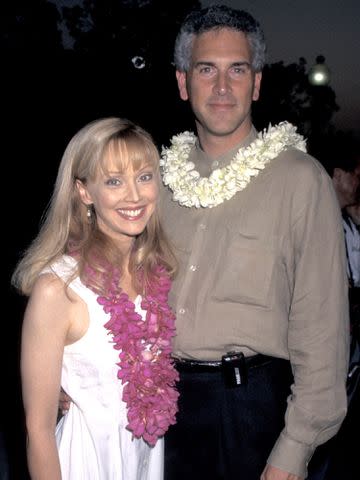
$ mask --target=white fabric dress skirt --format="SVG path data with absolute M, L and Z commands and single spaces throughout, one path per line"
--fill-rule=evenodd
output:
M 61 385 L 73 400 L 69 410 L 56 426 L 56 437 L 63 480 L 163 480 L 164 439 L 159 439 L 153 448 L 141 439 L 134 439 L 131 432 L 127 430 L 126 405 L 122 400 L 122 382 L 117 378 L 119 354 L 113 347 L 112 339 L 103 325 L 109 320 L 109 315 L 105 313 L 102 306 L 97 303 L 97 296 L 77 278 L 69 285 L 87 304 L 90 320 L 88 330 L 79 341 L 65 347 L 63 359 Z M 66 281 L 75 263 L 71 257 L 64 256 L 62 260 L 53 265 L 51 270 Z M 138 297 L 135 302 L 137 313 L 145 315 L 140 306 L 142 298 Z

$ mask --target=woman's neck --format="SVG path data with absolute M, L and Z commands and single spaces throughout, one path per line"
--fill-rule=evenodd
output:
M 129 263 L 128 261 L 124 263 L 126 266 L 122 269 L 120 281 L 120 286 L 123 291 L 127 294 L 132 301 L 137 297 L 139 293 L 135 287 L 134 277 L 133 275 L 129 270 Z

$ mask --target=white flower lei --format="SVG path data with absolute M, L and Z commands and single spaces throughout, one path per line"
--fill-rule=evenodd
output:
M 162 168 L 163 183 L 171 188 L 173 195 L 173 200 L 178 202 L 182 206 L 199 208 L 204 207 L 212 208 L 231 198 L 238 192 L 244 189 L 259 172 L 265 168 L 269 161 L 277 157 L 281 151 L 290 147 L 306 152 L 306 144 L 304 138 L 296 132 L 296 127 L 287 122 L 282 122 L 275 126 L 271 126 L 258 134 L 257 138 L 247 148 L 240 148 L 236 155 L 228 166 L 213 171 L 208 178 L 200 176 L 199 172 L 195 170 L 195 164 L 188 161 L 190 151 L 196 141 L 194 133 L 186 131 L 171 138 L 171 147 L 162 149 L 160 164 Z

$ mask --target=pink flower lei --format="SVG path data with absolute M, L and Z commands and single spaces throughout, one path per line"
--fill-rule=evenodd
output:
M 127 405 L 128 428 L 136 438 L 142 437 L 149 445 L 154 445 L 159 437 L 163 436 L 170 426 L 175 423 L 175 415 L 178 410 L 177 405 L 178 393 L 174 385 L 179 378 L 171 357 L 171 340 L 175 333 L 175 317 L 167 302 L 168 295 L 171 285 L 171 280 L 163 267 L 157 267 L 147 295 L 142 299 L 141 306 L 146 312 L 145 320 L 135 310 L 135 306 L 126 293 L 118 289 L 118 275 L 113 276 L 111 286 L 106 296 L 99 296 L 97 300 L 103 307 L 105 312 L 111 315 L 110 319 L 104 326 L 113 337 L 114 348 L 119 351 L 119 366 L 118 377 L 123 382 L 123 400 Z

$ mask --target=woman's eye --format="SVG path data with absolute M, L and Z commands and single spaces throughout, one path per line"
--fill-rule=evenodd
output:
M 152 173 L 148 172 L 150 173 L 145 173 L 143 174 L 139 177 L 140 181 L 145 182 L 152 180 L 153 176 L 153 173 Z
M 106 180 L 105 184 L 111 186 L 116 186 L 120 184 L 120 180 L 116 178 L 110 178 Z

